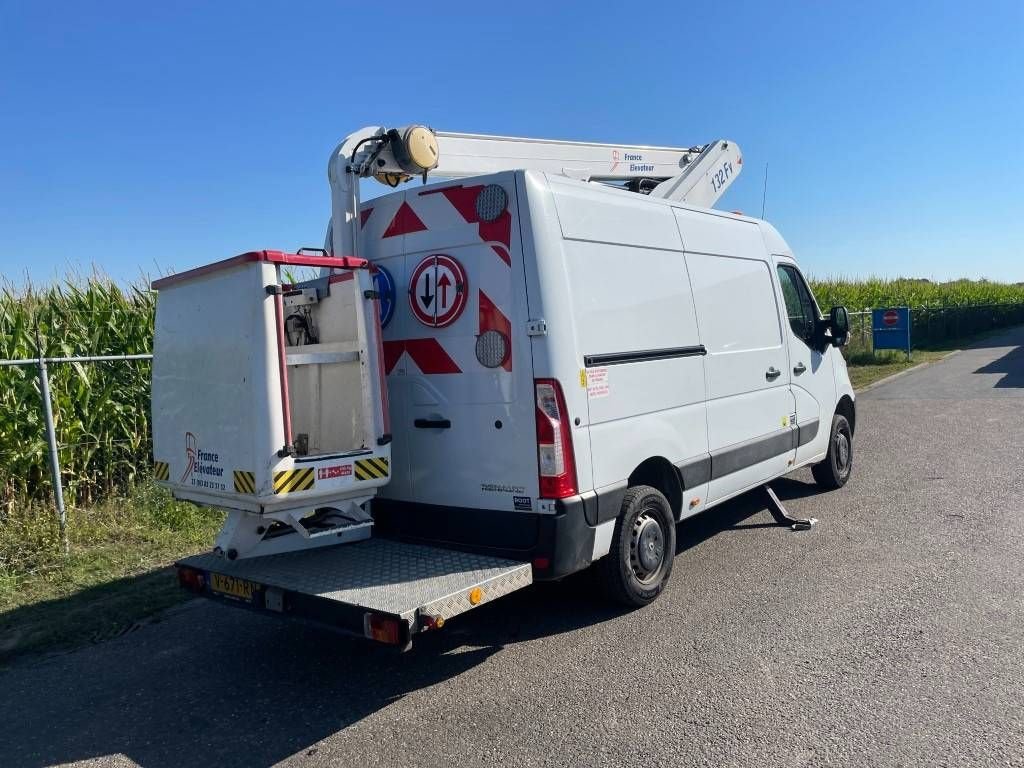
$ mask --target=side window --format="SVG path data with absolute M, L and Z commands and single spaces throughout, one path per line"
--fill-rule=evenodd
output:
M 813 338 L 817 320 L 820 319 L 817 307 L 812 295 L 802 276 L 795 267 L 788 265 L 779 265 L 777 269 L 786 307 L 788 317 L 793 333 L 806 342 L 810 342 Z

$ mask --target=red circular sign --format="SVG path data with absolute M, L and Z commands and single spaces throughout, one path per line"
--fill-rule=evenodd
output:
M 896 325 L 899 321 L 899 314 L 897 310 L 887 310 L 883 315 L 883 321 L 887 326 L 891 326 Z
M 431 327 L 445 327 L 456 321 L 466 307 L 468 293 L 468 281 L 464 267 L 452 257 L 442 254 L 435 254 L 425 258 L 417 265 L 412 274 L 409 287 L 409 299 L 413 314 L 422 323 Z

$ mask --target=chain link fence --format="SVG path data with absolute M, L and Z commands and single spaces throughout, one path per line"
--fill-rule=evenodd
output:
M 46 459 L 49 470 L 51 492 L 59 526 L 64 553 L 68 555 L 69 541 L 67 529 L 67 513 L 64 497 L 64 480 L 61 467 L 60 452 L 70 450 L 92 450 L 110 448 L 116 443 L 120 444 L 141 442 L 148 445 L 150 438 L 124 439 L 81 440 L 73 443 L 58 442 L 57 423 L 59 412 L 55 418 L 50 383 L 50 366 L 64 364 L 78 365 L 102 363 L 152 361 L 152 354 L 136 354 L 45 357 L 39 343 L 40 355 L 33 359 L 0 359 L 0 368 L 16 368 L 35 367 L 43 429 L 46 441 Z M 4 453 L 15 454 L 11 451 L 0 451 L 0 462 L 8 460 Z
M 1024 323 L 1024 302 L 996 304 L 910 308 L 912 348 L 927 349 L 946 344 L 953 340 L 972 336 L 986 331 Z M 847 358 L 873 354 L 872 333 L 872 309 L 868 308 L 860 311 L 850 311 L 850 344 L 843 349 Z
M 117 365 L 149 364 L 151 354 L 137 354 L 47 357 L 41 353 L 36 358 L 0 360 L 0 368 L 16 368 L 27 372 L 34 368 L 38 406 L 30 406 L 28 412 L 37 407 L 39 417 L 32 419 L 31 431 L 38 433 L 39 448 L 29 452 L 34 457 L 32 470 L 43 487 L 48 485 L 61 528 L 61 535 L 66 549 L 67 537 L 64 491 L 70 479 L 61 464 L 61 454 L 68 460 L 70 452 L 110 449 L 116 444 L 131 443 L 129 454 L 134 456 L 149 455 L 148 426 L 135 432 L 127 431 L 132 437 L 117 439 L 108 436 L 97 440 L 81 439 L 66 442 L 61 440 L 60 409 L 55 409 L 50 384 L 50 366 Z M 1024 323 L 1024 303 L 911 308 L 911 336 L 913 348 L 926 348 L 948 343 L 952 340 L 989 330 Z M 851 327 L 850 344 L 843 349 L 848 358 L 872 355 L 872 309 L 850 312 Z M 132 396 L 121 407 L 148 401 L 148 375 L 133 384 L 131 393 L 119 390 L 121 396 Z M 8 463 L 9 459 L 0 445 L 0 462 Z M 20 450 L 19 455 L 24 460 L 27 452 Z M 49 474 L 48 484 L 42 477 Z M 74 401 L 66 401 L 70 408 Z

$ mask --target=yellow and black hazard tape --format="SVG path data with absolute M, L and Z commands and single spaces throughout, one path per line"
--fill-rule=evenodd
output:
M 378 457 L 376 458 L 360 459 L 355 462 L 354 473 L 357 480 L 368 480 L 379 479 L 388 477 L 389 471 L 389 462 L 388 458 Z
M 235 470 L 233 473 L 234 489 L 236 493 L 247 494 L 256 494 L 255 479 L 255 473 L 248 471 Z
M 154 481 L 167 481 L 169 478 L 169 463 L 161 461 L 154 461 L 153 474 Z
M 274 472 L 273 486 L 275 494 L 284 494 L 313 489 L 315 482 L 313 468 L 301 468 Z

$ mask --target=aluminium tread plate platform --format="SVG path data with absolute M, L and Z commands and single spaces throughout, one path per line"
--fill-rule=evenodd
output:
M 231 576 L 290 591 L 397 615 L 414 623 L 417 611 L 447 619 L 533 583 L 530 563 L 380 538 L 371 538 L 354 543 L 232 561 L 211 553 L 184 558 L 178 564 Z M 481 593 L 476 604 L 470 601 L 469 592 L 479 586 Z

